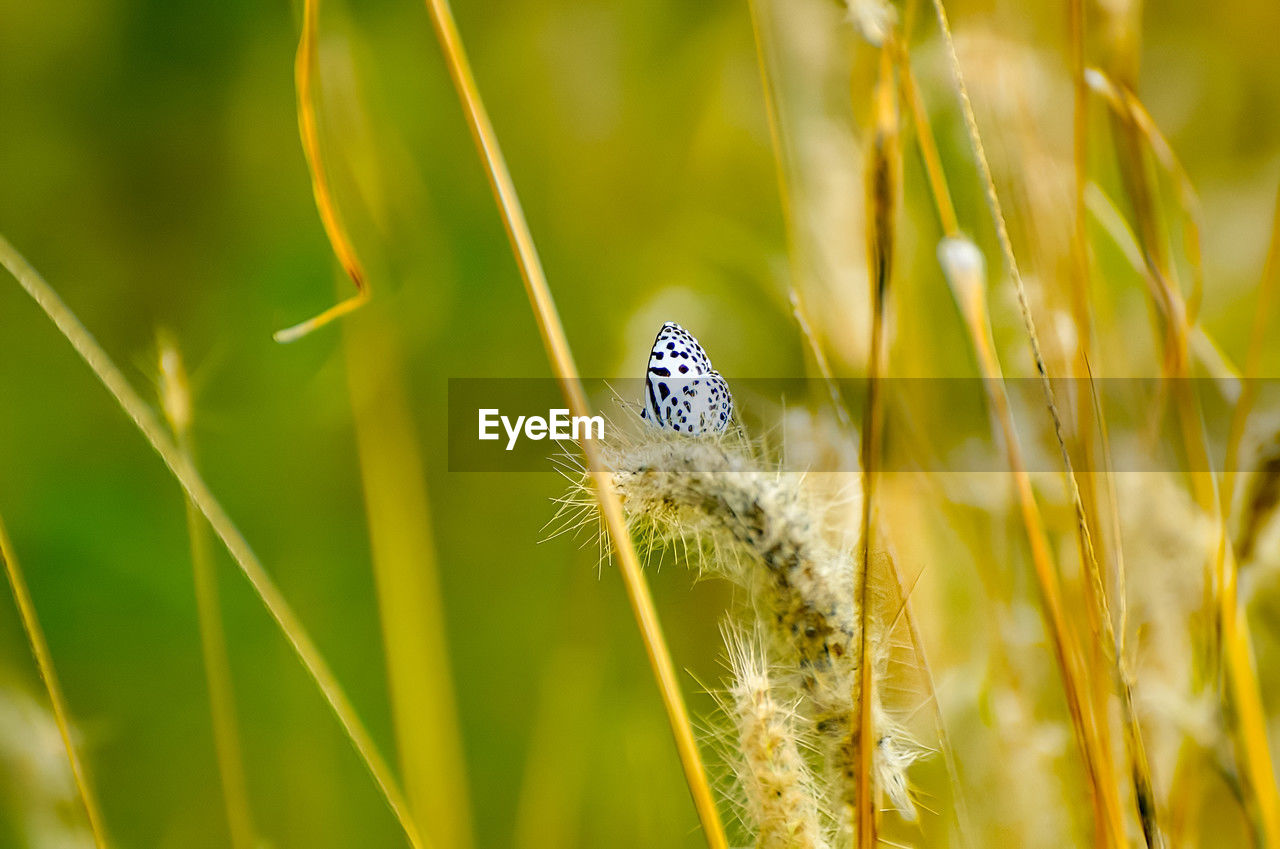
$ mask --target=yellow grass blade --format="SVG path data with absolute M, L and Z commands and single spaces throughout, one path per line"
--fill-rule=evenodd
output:
M 108 845 L 99 807 L 90 786 L 88 776 L 74 745 L 67 707 L 53 664 L 51 655 L 37 616 L 28 588 L 4 524 L 0 520 L 0 554 L 22 623 L 42 680 L 50 699 L 54 716 L 70 765 L 74 782 L 82 804 L 97 849 L 106 849 Z
M 405 788 L 415 817 L 436 845 L 458 849 L 473 846 L 466 774 L 448 654 L 424 463 L 416 435 L 404 373 L 402 346 L 394 323 L 380 303 L 344 326 L 347 371 L 372 552 L 394 725 Z
M 949 238 L 960 237 L 959 224 L 926 109 L 911 66 L 909 53 L 904 42 L 895 42 L 901 95 L 910 110 L 919 149 L 943 234 Z
M 4 237 L 0 235 L 0 261 L 57 327 L 156 451 L 222 541 L 281 630 L 329 704 L 415 849 L 426 849 L 429 845 L 420 835 L 401 790 L 346 695 L 289 604 L 269 576 L 261 562 L 189 459 L 182 453 L 161 422 L 100 345 L 56 293 Z
M 299 130 L 304 153 L 311 178 L 316 205 L 327 237 L 336 257 L 356 288 L 356 294 L 312 318 L 275 333 L 273 338 L 282 344 L 295 341 L 360 307 L 368 300 L 370 294 L 366 275 L 333 199 L 325 169 L 317 124 L 314 87 L 318 33 L 318 14 L 319 0 L 304 0 L 303 25 L 295 60 L 295 74 Z
M 1201 245 L 1202 241 L 1202 216 L 1199 197 L 1190 178 L 1170 144 L 1148 111 L 1131 89 L 1117 84 L 1098 68 L 1089 68 L 1083 72 L 1083 82 L 1088 88 L 1101 96 L 1121 123 L 1136 138 L 1141 139 L 1173 181 L 1181 209 L 1185 229 L 1184 249 L 1192 274 L 1191 292 L 1186 299 L 1187 324 L 1195 324 L 1203 293 L 1204 277 Z M 1162 269 L 1169 277 L 1173 278 L 1172 265 Z M 1143 213 L 1143 206 L 1138 206 L 1140 214 L 1152 215 L 1154 210 Z M 1150 189 L 1144 189 L 1145 197 L 1151 197 Z M 1133 174 L 1131 180 L 1146 179 Z M 1159 256 L 1160 252 L 1153 252 L 1153 257 Z
M 589 410 L 575 364 L 510 174 L 472 73 L 451 9 L 445 0 L 425 0 L 443 54 L 497 202 L 552 367 L 573 416 L 586 416 Z M 604 521 L 615 550 L 621 575 L 665 706 L 687 782 L 710 849 L 727 849 L 727 841 L 664 636 L 627 527 L 620 500 L 600 460 L 598 445 L 590 439 L 581 442 Z

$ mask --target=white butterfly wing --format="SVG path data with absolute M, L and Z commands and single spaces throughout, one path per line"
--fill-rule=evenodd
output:
M 692 435 L 724 431 L 732 417 L 732 399 L 726 382 L 712 367 L 709 357 L 694 337 L 674 322 L 666 322 L 661 329 L 651 351 L 646 377 L 643 418 L 656 426 Z

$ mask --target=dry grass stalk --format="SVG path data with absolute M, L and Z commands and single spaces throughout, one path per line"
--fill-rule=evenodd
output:
M 1223 516 L 1230 517 L 1234 514 L 1237 467 L 1241 460 L 1241 447 L 1256 397 L 1258 381 L 1280 280 L 1280 192 L 1278 190 L 1269 246 L 1260 284 L 1246 359 L 1240 382 L 1241 390 L 1233 412 L 1226 447 L 1221 492 Z M 1253 554 L 1258 532 L 1280 501 L 1280 456 L 1268 450 L 1260 459 L 1254 479 L 1249 485 L 1245 502 L 1241 505 L 1240 528 L 1236 550 L 1242 566 L 1247 566 Z
M 1106 827 L 1107 845 L 1120 846 L 1125 844 L 1123 817 L 1108 766 L 1109 760 L 1102 751 L 1096 728 L 1097 720 L 1089 697 L 1088 681 L 1077 637 L 1065 613 L 1057 568 L 1024 461 L 999 360 L 995 352 L 986 303 L 984 262 L 978 249 L 968 240 L 944 240 L 939 249 L 939 259 L 966 323 L 1003 442 L 1017 491 L 1020 513 L 1026 530 L 1043 612 L 1063 682 L 1069 712 L 1093 792 L 1096 822 Z
M 1124 819 L 1118 796 L 1111 781 L 1110 753 L 1101 734 L 1089 682 L 1075 637 L 1069 629 L 1061 608 L 1061 594 L 1044 531 L 1021 457 L 1006 397 L 1002 404 L 1003 379 L 993 347 L 985 303 L 985 280 L 961 281 L 961 277 L 981 271 L 981 258 L 976 251 L 968 258 L 949 249 L 963 245 L 958 241 L 944 242 L 939 258 L 961 263 L 947 274 L 959 301 L 995 407 L 1017 483 L 1021 513 L 1028 532 L 1041 597 L 1064 683 L 1070 712 L 1090 780 L 1099 840 L 1105 845 L 1122 846 L 1126 844 Z M 983 183 L 1005 263 L 1014 283 L 1018 303 L 1057 438 L 1077 515 L 1083 550 L 1091 550 L 1088 517 L 1067 446 L 1064 431 L 1002 209 L 964 81 L 942 0 L 933 1 L 973 152 Z M 977 268 L 968 268 L 974 258 Z
M 1164 335 L 1166 374 L 1175 378 L 1173 390 L 1195 499 L 1200 508 L 1216 521 L 1217 542 L 1207 558 L 1210 569 L 1211 655 L 1221 667 L 1223 701 L 1243 793 L 1243 801 L 1258 834 L 1268 845 L 1280 843 L 1280 790 L 1274 769 L 1248 625 L 1238 595 L 1238 569 L 1227 529 L 1227 515 L 1222 508 L 1228 496 L 1220 491 L 1210 461 L 1207 433 L 1191 383 L 1188 351 L 1194 304 L 1187 305 L 1171 276 L 1157 211 L 1142 154 L 1145 141 L 1159 157 L 1177 162 L 1147 113 L 1130 94 L 1136 80 L 1137 54 L 1136 39 L 1130 38 L 1112 68 L 1113 85 L 1107 86 L 1102 74 L 1094 75 L 1097 89 L 1118 91 L 1121 109 L 1115 111 L 1113 139 L 1124 184 L 1134 210 L 1135 229 L 1146 266 L 1150 288 L 1165 323 Z M 1198 242 L 1187 251 L 1193 264 L 1199 261 Z
M 1134 682 L 1124 652 L 1125 597 L 1127 593 L 1119 531 L 1119 512 L 1110 465 L 1110 452 L 1102 400 L 1094 388 L 1089 360 L 1093 339 L 1093 322 L 1089 302 L 1090 265 L 1087 232 L 1085 192 L 1087 187 L 1089 88 L 1085 45 L 1086 17 L 1084 0 L 1071 0 L 1069 7 L 1070 66 L 1073 92 L 1072 181 L 1072 234 L 1070 242 L 1072 314 L 1078 346 L 1071 365 L 1077 380 L 1087 380 L 1092 403 L 1076 405 L 1074 442 L 1085 470 L 1097 470 L 1099 460 L 1092 436 L 1096 428 L 1100 435 L 1109 491 L 1109 523 L 1116 546 L 1115 563 L 1110 565 L 1107 544 L 1092 546 L 1089 530 L 1102 528 L 1095 475 L 1087 473 L 1080 479 L 1081 520 L 1078 524 L 1081 560 L 1090 576 L 1085 584 L 1093 630 L 1097 638 L 1093 644 L 1095 662 L 1106 665 L 1112 675 L 1096 677 L 1095 698 L 1101 745 L 1109 751 L 1109 693 L 1113 689 L 1119 696 L 1125 745 L 1136 806 L 1147 847 L 1157 849 L 1165 845 L 1146 747 L 1134 703 Z M 1108 578 L 1112 578 L 1121 623 L 1118 633 L 1110 610 Z
M 898 65 L 899 81 L 903 98 L 911 110 L 911 116 L 915 129 L 917 145 L 924 164 L 929 185 L 943 235 L 948 238 L 960 237 L 961 233 L 959 224 L 935 140 L 932 133 L 927 111 L 911 66 L 910 53 L 903 44 L 899 43 Z
M 1078 489 L 1078 530 L 1081 557 L 1090 578 L 1085 583 L 1091 629 L 1098 639 L 1091 643 L 1096 661 L 1110 669 L 1112 675 L 1093 677 L 1090 695 L 1095 716 L 1107 717 L 1111 689 L 1120 694 L 1125 731 L 1125 740 L 1139 813 L 1148 845 L 1160 845 L 1152 780 L 1132 700 L 1132 678 L 1125 668 L 1122 653 L 1112 623 L 1105 582 L 1105 571 L 1088 529 L 1099 526 L 1096 494 L 1088 474 Z M 1086 274 L 1087 251 L 1083 239 L 1084 140 L 1086 127 L 1081 104 L 1083 84 L 1082 21 L 1076 18 L 1084 12 L 1073 3 L 1073 50 L 1078 81 L 1075 150 L 1077 198 L 1075 236 L 1076 256 L 1073 310 L 1079 340 L 1090 339 Z M 920 149 L 944 235 L 953 239 L 960 235 L 945 178 L 927 118 L 910 69 L 909 54 L 904 50 L 899 60 L 905 98 L 911 103 Z M 1094 421 L 1101 421 L 1101 410 L 1084 404 L 1077 411 L 1075 430 L 1087 469 L 1096 468 L 1090 434 Z M 1108 723 L 1100 719 L 1096 725 L 1096 750 L 1102 755 L 1099 774 L 1111 775 Z M 979 346 L 980 359 L 990 359 L 994 351 L 989 342 L 989 329 L 974 333 L 970 320 L 971 333 Z M 1075 363 L 1086 377 L 1089 373 L 1083 347 Z M 1117 575 L 1117 584 L 1123 605 L 1123 578 Z M 1119 521 L 1112 501 L 1112 525 Z M 1101 404 L 1095 392 L 1091 393 L 1094 405 Z M 991 353 L 981 356 L 981 348 Z
M 1181 209 L 1185 229 L 1184 249 L 1192 274 L 1191 292 L 1186 299 L 1185 310 L 1188 324 L 1195 324 L 1203 294 L 1204 278 L 1202 252 L 1202 214 L 1198 195 L 1190 178 L 1170 144 L 1148 111 L 1132 90 L 1111 80 L 1099 68 L 1089 68 L 1083 71 L 1083 81 L 1087 88 L 1101 96 L 1126 132 L 1136 138 L 1151 153 L 1173 180 Z M 1142 174 L 1131 174 L 1136 210 L 1142 210 L 1140 218 L 1144 226 L 1154 220 L 1153 191 L 1148 185 L 1145 169 L 1135 164 Z M 1176 277 L 1173 267 L 1156 262 L 1163 274 L 1176 286 Z M 1151 256 L 1154 261 L 1163 256 L 1163 250 L 1152 247 Z
M 1106 538 L 1100 538 L 1098 547 L 1093 545 L 1090 529 L 1102 529 L 1096 480 L 1091 472 L 1099 467 L 1093 436 L 1096 428 L 1105 428 L 1102 400 L 1094 389 L 1089 363 L 1093 352 L 1093 322 L 1090 306 L 1090 267 L 1084 194 L 1087 181 L 1088 141 L 1088 90 L 1085 74 L 1085 9 L 1083 0 L 1070 0 L 1068 8 L 1070 66 L 1073 94 L 1072 133 L 1072 229 L 1069 244 L 1070 311 L 1076 341 L 1068 363 L 1077 385 L 1089 387 L 1090 403 L 1075 404 L 1071 446 L 1087 473 L 1079 477 L 1081 516 L 1077 525 L 1080 557 L 1090 576 L 1084 584 L 1091 629 L 1096 638 L 1089 646 L 1090 666 L 1113 666 L 1114 676 L 1094 676 L 1094 708 L 1100 718 L 1108 715 L 1112 683 L 1121 694 L 1122 704 L 1132 705 L 1119 667 L 1124 661 L 1115 642 L 1107 591 L 1110 579 L 1114 578 L 1115 593 L 1123 604 L 1125 589 L 1121 574 L 1112 570 Z M 1148 846 L 1152 847 L 1157 830 L 1154 825 L 1155 804 L 1146 792 L 1151 786 L 1147 769 L 1133 768 L 1139 812 Z M 1146 763 L 1140 734 L 1127 734 L 1131 764 Z M 1097 728 L 1103 750 L 1111 751 L 1110 723 L 1104 719 Z M 1110 501 L 1112 529 L 1118 525 L 1118 509 L 1114 501 Z
M 436 35 L 501 214 L 549 360 L 572 416 L 589 416 L 589 409 L 576 367 L 529 228 L 496 135 L 479 92 L 453 15 L 446 0 L 425 0 Z M 727 849 L 727 841 L 661 626 L 626 524 L 622 506 L 607 473 L 591 471 L 600 510 L 617 556 L 617 562 L 668 716 L 684 773 L 710 849 Z M 598 445 L 588 438 L 581 443 L 590 470 L 601 469 Z
M 899 186 L 897 107 L 895 96 L 892 45 L 880 48 L 880 75 L 874 98 L 874 130 L 868 158 L 866 175 L 869 279 L 871 283 L 872 327 L 868 360 L 867 395 L 862 432 L 861 455 L 863 474 L 863 492 L 860 531 L 860 567 L 857 589 L 860 617 L 858 656 L 859 679 L 855 695 L 854 725 L 857 729 L 858 773 L 854 816 L 859 849 L 873 849 L 876 843 L 878 810 L 873 783 L 872 710 L 874 680 L 870 658 L 870 616 L 871 550 L 876 541 L 874 517 L 876 485 L 882 451 L 883 405 L 880 388 L 885 371 L 885 302 L 891 282 L 896 205 Z
M 762 5 L 770 0 L 748 0 L 758 72 L 760 77 L 767 124 L 769 130 L 791 277 L 788 295 L 794 317 L 827 389 L 833 410 L 843 426 L 848 427 L 852 424 L 847 407 L 840 395 L 829 360 L 814 332 L 800 292 L 801 265 L 799 236 L 792 206 L 792 193 L 787 174 L 793 169 L 791 150 L 781 124 L 774 66 L 776 59 L 769 23 L 764 20 Z

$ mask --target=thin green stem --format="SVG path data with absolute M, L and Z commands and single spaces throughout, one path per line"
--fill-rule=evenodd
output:
M 397 782 L 337 680 L 299 620 L 262 565 L 257 556 L 191 462 L 179 448 L 162 423 L 91 334 L 43 278 L 4 237 L 0 235 L 0 261 L 41 308 L 91 369 L 161 458 L 226 547 L 281 630 L 329 704 L 415 849 L 426 849 L 428 845 L 421 836 Z

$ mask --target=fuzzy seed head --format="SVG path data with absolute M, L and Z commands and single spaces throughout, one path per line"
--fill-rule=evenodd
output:
M 803 475 L 766 471 L 758 458 L 731 437 L 689 438 L 648 429 L 626 443 L 609 447 L 604 454 L 633 533 L 652 544 L 681 546 L 702 571 L 722 576 L 747 589 L 770 656 L 776 660 L 777 684 L 796 694 L 798 709 L 814 730 L 816 748 L 826 758 L 826 804 L 834 811 L 849 811 L 857 778 L 857 741 L 851 720 L 858 674 L 860 617 L 856 605 L 855 581 L 860 560 L 855 548 L 834 544 L 825 517 L 833 511 L 806 488 Z M 890 720 L 877 685 L 872 699 L 875 781 L 908 821 L 916 816 L 905 771 L 924 751 Z M 869 640 L 874 679 L 887 675 L 889 644 L 879 633 Z M 584 477 L 578 496 L 565 502 L 589 510 L 590 491 Z M 740 696 L 762 692 L 758 686 L 741 691 Z M 747 672 L 756 666 L 739 664 Z
M 731 664 L 734 675 L 731 694 L 737 741 L 738 762 L 735 766 L 747 803 L 747 815 L 755 831 L 757 849 L 826 849 L 831 845 L 824 833 L 814 778 L 803 755 L 797 728 L 801 720 L 794 710 L 782 702 L 772 684 L 762 650 L 752 641 L 741 638 L 731 644 Z

